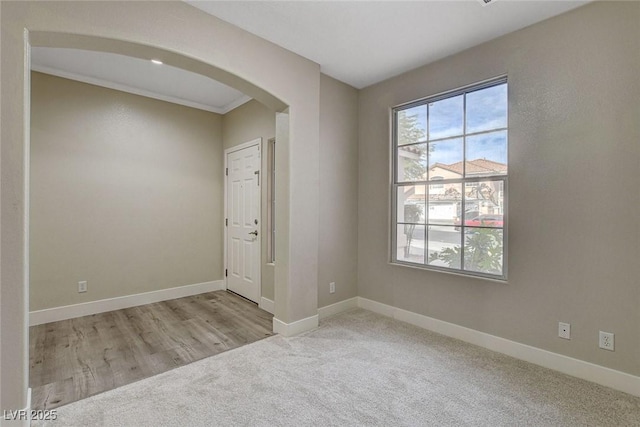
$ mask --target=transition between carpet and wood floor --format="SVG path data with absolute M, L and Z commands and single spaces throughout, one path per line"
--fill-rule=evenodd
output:
M 30 383 L 33 409 L 50 409 L 128 384 L 272 335 L 272 315 L 245 299 L 227 291 L 216 291 L 209 293 L 35 326 L 30 328 Z
M 636 397 L 434 333 L 361 309 L 355 309 L 324 320 L 318 329 L 290 338 L 276 335 L 114 390 L 59 408 L 58 421 L 33 423 L 33 425 L 98 426 L 291 426 L 629 426 L 640 426 L 640 398 Z

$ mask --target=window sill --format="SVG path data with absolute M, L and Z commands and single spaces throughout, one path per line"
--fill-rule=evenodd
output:
M 462 273 L 454 271 L 444 269 L 436 268 L 429 266 L 424 266 L 416 264 L 404 263 L 396 261 L 389 261 L 388 264 L 394 266 L 414 269 L 426 271 L 446 274 L 451 275 L 472 279 L 478 279 L 497 283 L 502 284 L 509 284 L 507 278 L 491 277 L 485 276 L 480 274 L 466 273 Z

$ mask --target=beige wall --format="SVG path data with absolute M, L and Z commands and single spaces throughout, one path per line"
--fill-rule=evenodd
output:
M 32 73 L 31 122 L 30 311 L 121 296 L 222 279 L 222 177 L 223 159 L 220 115 L 39 73 Z M 88 280 L 88 292 L 77 293 L 79 280 Z
M 358 90 L 323 74 L 320 83 L 320 193 L 318 293 L 318 306 L 322 307 L 357 296 L 358 164 Z M 336 291 L 333 295 L 329 293 L 329 282 L 336 282 Z
M 633 220 L 640 202 L 637 186 L 640 161 L 638 115 L 639 28 L 640 6 L 636 3 L 595 3 L 359 92 L 358 202 L 358 295 L 399 307 L 634 374 L 640 374 L 638 323 L 640 295 L 637 285 L 640 224 Z M 324 299 L 317 280 L 327 280 L 334 272 L 319 265 L 321 249 L 333 246 L 319 240 L 321 177 L 327 163 L 307 161 L 330 153 L 319 146 L 321 98 L 320 66 L 180 2 L 49 2 L 0 2 L 2 26 L 0 165 L 0 409 L 17 409 L 25 406 L 28 374 L 27 349 L 28 270 L 25 264 L 28 201 L 26 187 L 28 142 L 29 82 L 25 62 L 25 28 L 35 46 L 85 47 L 140 56 L 161 54 L 166 63 L 208 75 L 237 88 L 278 111 L 276 129 L 278 140 L 278 226 L 275 298 L 277 318 L 288 323 L 314 315 L 317 307 L 333 301 Z M 510 77 L 510 166 L 509 283 L 505 284 L 388 265 L 389 203 L 389 110 L 390 106 L 505 73 Z M 616 353 L 597 350 L 597 330 L 616 332 Z M 558 320 L 572 322 L 572 341 L 556 339 Z M 349 134 L 346 124 L 337 134 Z
M 320 153 L 319 160 L 321 173 L 319 223 L 320 231 L 318 269 L 318 308 L 353 297 L 357 295 L 357 151 L 357 123 L 358 97 L 357 90 L 328 76 L 321 75 L 320 88 Z M 267 170 L 266 142 L 275 135 L 275 112 L 254 100 L 223 116 L 223 141 L 225 149 L 261 137 L 263 145 L 262 168 L 264 177 Z M 262 238 L 262 296 L 270 300 L 274 299 L 274 265 L 267 263 L 266 254 L 267 238 Z M 262 237 L 268 235 L 266 186 L 262 187 Z M 329 284 L 336 281 L 336 293 L 329 294 Z
M 281 121 L 287 129 L 276 129 L 290 137 L 281 153 L 281 164 L 287 164 L 278 174 L 279 188 L 277 215 L 285 221 L 280 227 L 276 242 L 282 261 L 276 265 L 275 315 L 286 324 L 315 315 L 317 311 L 319 164 L 303 162 L 308 158 L 317 158 L 319 138 L 319 98 L 320 70 L 319 65 L 181 2 L 2 2 L 1 6 L 1 55 L 0 207 L 0 409 L 15 409 L 25 407 L 28 372 L 27 323 L 28 297 L 27 231 L 28 227 L 27 154 L 29 150 L 29 72 L 25 58 L 28 53 L 27 39 L 33 46 L 72 47 L 121 53 L 140 58 L 161 57 L 165 63 L 209 76 L 234 87 L 278 111 L 289 110 L 290 120 Z
M 359 296 L 636 375 L 640 374 L 640 288 L 637 281 L 640 276 L 640 225 L 638 221 L 640 169 L 640 78 L 640 3 L 619 2 L 589 5 L 368 88 L 360 92 L 359 201 Z M 509 75 L 509 271 L 507 284 L 398 266 L 389 265 L 389 107 L 503 74 Z M 598 349 L 598 330 L 615 333 L 615 353 Z M 557 337 L 559 320 L 572 323 L 572 339 L 568 341 Z
M 224 150 L 250 141 L 259 137 L 263 137 L 263 144 L 266 140 L 275 136 L 275 112 L 254 99 L 248 102 L 224 115 L 222 123 L 222 130 Z
M 267 236 L 269 232 L 267 217 L 267 211 L 269 203 L 266 184 L 268 167 L 267 144 L 269 139 L 275 137 L 275 112 L 257 101 L 252 100 L 224 115 L 222 122 L 222 138 L 225 149 L 248 142 L 257 138 L 262 138 L 262 161 L 261 168 L 262 172 L 261 185 L 261 240 L 261 296 L 270 300 L 274 301 L 274 282 L 275 266 L 267 261 Z

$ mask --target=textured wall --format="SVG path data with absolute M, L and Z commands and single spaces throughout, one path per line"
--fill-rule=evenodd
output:
M 0 409 L 24 408 L 28 379 L 27 338 L 28 281 L 26 258 L 27 194 L 25 182 L 27 171 L 25 160 L 28 144 L 29 81 L 25 58 L 28 52 L 25 36 L 36 46 L 70 47 L 117 52 L 143 58 L 160 55 L 166 64 L 207 75 L 236 88 L 279 111 L 290 108 L 291 119 L 284 130 L 291 138 L 283 153 L 283 162 L 290 162 L 290 167 L 284 168 L 278 180 L 287 183 L 280 192 L 279 216 L 287 219 L 276 242 L 284 256 L 275 268 L 283 298 L 278 299 L 276 290 L 275 312 L 278 319 L 288 323 L 314 315 L 317 311 L 318 163 L 305 164 L 302 159 L 318 156 L 320 67 L 314 63 L 181 2 L 32 2 L 1 2 L 1 122 L 1 203 L 0 268 Z
M 268 165 L 267 146 L 268 139 L 275 137 L 275 112 L 254 99 L 231 111 L 223 116 L 222 127 L 223 143 L 225 149 L 248 142 L 257 138 L 262 138 L 262 146 L 261 150 L 262 162 L 261 168 L 262 172 L 261 185 L 261 237 L 261 296 L 270 300 L 274 301 L 274 282 L 275 266 L 267 261 L 267 247 L 268 241 L 266 237 L 269 231 L 267 216 L 268 203 L 267 180 Z
M 634 374 L 640 374 L 639 291 L 640 223 L 636 220 L 640 201 L 640 78 L 640 3 L 627 2 L 594 3 L 479 46 L 363 90 L 360 94 L 359 199 L 359 295 L 370 299 L 505 338 Z M 389 107 L 503 74 L 509 78 L 509 276 L 506 284 L 388 264 L 390 184 Z M 598 350 L 598 330 L 616 333 L 616 352 Z M 559 320 L 573 324 L 571 341 L 557 338 Z
M 322 307 L 357 296 L 357 264 L 358 166 L 358 90 L 323 74 L 321 78 L 320 111 L 320 201 L 318 291 L 318 306 Z M 336 292 L 330 295 L 329 282 L 336 282 Z
M 32 73 L 31 124 L 30 311 L 121 296 L 222 279 L 223 151 L 220 115 L 43 74 Z M 88 292 L 77 293 L 79 280 L 88 280 Z

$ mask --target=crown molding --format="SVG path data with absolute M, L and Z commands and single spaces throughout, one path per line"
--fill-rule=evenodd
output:
M 38 72 L 81 82 L 137 95 L 193 108 L 223 115 L 244 104 L 253 99 L 246 95 L 221 107 L 217 107 L 187 100 L 177 97 L 160 94 L 155 92 L 137 88 L 123 84 L 61 70 L 56 68 L 32 64 L 31 70 Z

